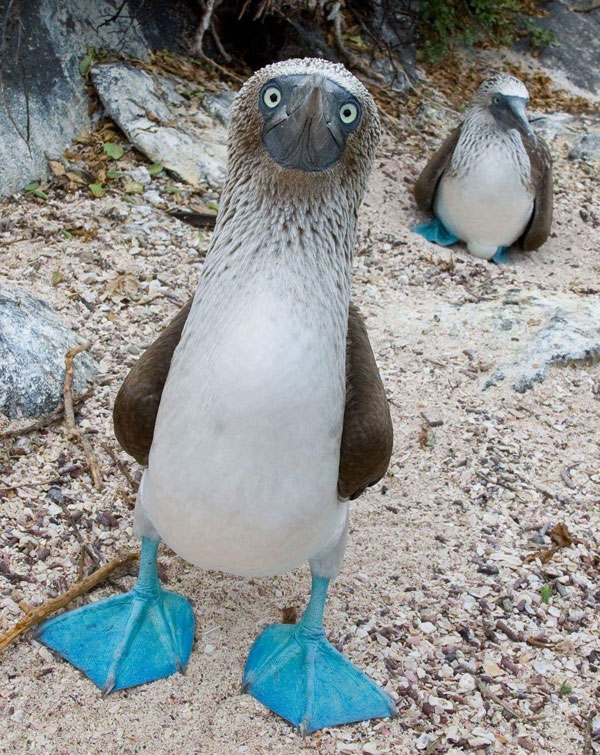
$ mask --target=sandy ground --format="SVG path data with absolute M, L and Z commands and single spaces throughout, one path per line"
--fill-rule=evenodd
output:
M 354 274 L 354 297 L 363 309 L 392 407 L 396 442 L 392 464 L 385 479 L 352 505 L 352 526 L 343 571 L 330 590 L 325 626 L 333 643 L 396 698 L 399 717 L 326 730 L 305 738 L 240 690 L 242 669 L 252 641 L 266 624 L 280 621 L 285 608 L 303 609 L 310 585 L 307 567 L 275 579 L 243 579 L 195 569 L 164 549 L 160 558 L 165 584 L 190 598 L 198 625 L 187 673 L 102 698 L 92 683 L 27 635 L 2 653 L 0 672 L 0 751 L 6 753 L 207 753 L 452 753 L 471 752 L 576 754 L 600 750 L 588 737 L 599 730 L 600 689 L 599 476 L 600 366 L 596 363 L 551 368 L 546 381 L 522 395 L 504 383 L 483 392 L 484 381 L 496 365 L 482 333 L 465 318 L 459 333 L 436 314 L 450 303 L 458 308 L 504 299 L 511 290 L 530 288 L 598 297 L 600 274 L 598 177 L 587 165 L 566 160 L 568 146 L 559 140 L 551 145 L 556 159 L 556 216 L 553 236 L 540 252 L 513 255 L 505 267 L 474 261 L 459 246 L 449 251 L 432 246 L 407 229 L 420 217 L 408 190 L 425 158 L 453 121 L 439 112 L 429 135 L 407 126 L 405 140 L 385 139 L 362 213 Z M 23 617 L 18 603 L 39 604 L 78 580 L 82 547 L 73 530 L 105 560 L 136 545 L 132 532 L 132 488 L 102 446 L 111 446 L 134 474 L 138 468 L 117 446 L 110 421 L 114 396 L 129 367 L 193 290 L 207 244 L 206 234 L 183 225 L 138 196 L 134 206 L 112 191 L 95 200 L 82 191 L 66 195 L 50 190 L 48 203 L 23 197 L 2 206 L 0 277 L 46 297 L 91 344 L 102 371 L 93 395 L 79 411 L 80 423 L 98 452 L 105 488 L 94 491 L 81 450 L 68 440 L 62 422 L 2 446 L 0 453 L 0 542 L 5 567 L 0 573 L 0 631 Z M 552 547 L 550 531 L 563 523 L 574 540 L 545 563 L 525 556 Z M 93 593 L 95 599 L 132 585 L 133 577 L 127 574 Z M 72 526 L 46 491 L 59 487 L 75 522 Z M 171 180 L 160 176 L 152 182 L 167 206 Z M 191 191 L 179 185 L 181 204 L 193 203 Z M 586 127 L 579 122 L 569 139 Z M 407 306 L 415 313 L 407 325 Z

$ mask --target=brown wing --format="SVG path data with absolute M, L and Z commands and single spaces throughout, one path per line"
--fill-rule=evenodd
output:
M 414 187 L 414 193 L 415 199 L 419 208 L 424 211 L 432 212 L 434 198 L 437 185 L 442 175 L 449 164 L 460 135 L 462 125 L 454 129 L 438 150 L 431 158 L 421 173 Z
M 553 207 L 553 189 L 552 160 L 550 152 L 545 142 L 539 136 L 535 144 L 528 140 L 524 140 L 525 147 L 529 155 L 532 172 L 532 182 L 535 188 L 534 208 L 531 219 L 521 239 L 522 248 L 526 251 L 537 249 L 547 240 L 551 230 Z
M 340 497 L 353 499 L 359 496 L 365 488 L 376 483 L 386 472 L 391 455 L 393 435 L 388 403 L 362 318 L 357 308 L 350 304 L 348 325 L 346 383 L 346 401 L 339 470 L 338 489 Z M 140 358 L 130 371 L 117 396 L 113 413 L 115 433 L 122 447 L 142 464 L 147 463 L 157 412 L 174 351 L 178 343 L 191 306 L 191 299 L 158 338 Z
M 338 492 L 341 498 L 355 499 L 368 487 L 378 482 L 387 470 L 392 452 L 393 430 L 388 403 L 363 320 L 358 309 L 351 304 L 349 312 L 347 344 L 346 377 L 346 400 L 338 482 Z
M 123 448 L 141 464 L 146 464 L 153 437 L 155 422 L 162 393 L 170 367 L 172 357 L 179 340 L 192 303 L 191 298 L 162 333 L 138 360 L 128 374 L 117 395 L 113 412 L 113 418 L 116 437 Z

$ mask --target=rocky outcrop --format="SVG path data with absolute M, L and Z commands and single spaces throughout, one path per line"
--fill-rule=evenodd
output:
M 190 114 L 185 108 L 178 110 L 182 100 L 171 80 L 151 75 L 132 66 L 121 63 L 95 65 L 91 72 L 91 79 L 107 112 L 135 147 L 143 153 L 153 162 L 162 162 L 165 168 L 178 178 L 196 187 L 207 185 L 218 190 L 223 185 L 226 175 L 228 106 L 233 98 L 233 91 L 206 96 L 203 109 Z
M 553 0 L 544 6 L 548 15 L 543 18 L 535 18 L 536 26 L 552 32 L 556 41 L 542 50 L 540 57 L 543 61 L 562 71 L 572 83 L 579 87 L 596 93 L 600 92 L 600 8 L 591 0 L 569 0 L 569 3 L 559 0 Z
M 11 4 L 11 13 L 0 12 L 0 34 L 6 46 L 1 52 L 2 95 L 0 102 L 0 198 L 19 191 L 31 181 L 44 178 L 48 174 L 47 158 L 58 158 L 73 139 L 91 128 L 86 80 L 79 69 L 87 52 L 97 48 L 118 49 L 121 54 L 145 58 L 149 48 L 185 49 L 186 35 L 193 34 L 201 6 L 193 0 L 149 0 L 142 4 L 137 0 L 72 0 L 38 0 L 34 2 L 18 0 Z

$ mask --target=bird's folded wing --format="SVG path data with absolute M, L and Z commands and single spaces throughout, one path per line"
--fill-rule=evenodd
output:
M 523 140 L 530 159 L 532 175 L 532 181 L 535 191 L 534 207 L 531 219 L 521 239 L 522 248 L 526 251 L 537 249 L 544 243 L 550 234 L 553 210 L 553 190 L 552 161 L 549 149 L 545 142 L 539 136 L 535 144 L 528 140 Z
M 347 387 L 338 484 L 340 498 L 356 498 L 369 486 L 375 484 L 385 473 L 391 456 L 393 435 L 388 403 L 362 318 L 357 308 L 350 304 L 348 326 L 346 379 Z M 121 446 L 141 464 L 146 464 L 152 442 L 157 412 L 173 354 L 178 343 L 192 303 L 191 298 L 162 333 L 133 366 L 117 395 L 113 413 L 115 432 Z
M 462 125 L 454 129 L 438 150 L 431 158 L 421 173 L 414 187 L 414 195 L 418 206 L 421 210 L 429 212 L 432 210 L 435 193 L 437 185 L 440 179 L 450 162 L 460 135 Z
M 338 493 L 341 499 L 355 499 L 368 487 L 378 482 L 387 470 L 392 453 L 393 431 L 388 402 L 371 347 L 363 319 L 358 309 L 351 303 L 349 313 L 347 343 L 346 376 L 346 399 L 338 481 Z
M 129 372 L 116 397 L 113 413 L 113 418 L 116 437 L 123 448 L 141 464 L 146 464 L 152 442 L 156 417 L 162 393 L 170 367 L 172 357 L 179 340 L 193 301 L 190 299 L 156 340 L 142 355 Z

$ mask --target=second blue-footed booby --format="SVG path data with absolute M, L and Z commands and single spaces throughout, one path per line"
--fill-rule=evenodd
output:
M 424 168 L 414 188 L 414 194 L 419 208 L 434 214 L 436 219 L 413 229 L 430 241 L 443 245 L 449 245 L 459 240 L 465 242 L 470 253 L 481 258 L 503 261 L 508 247 L 519 241 L 523 250 L 535 250 L 546 241 L 551 229 L 553 201 L 552 190 L 552 164 L 548 147 L 533 131 L 527 119 L 528 92 L 522 82 L 510 75 L 497 74 L 483 82 L 477 91 L 461 125 L 454 130 Z
M 328 584 L 338 574 L 346 544 L 349 501 L 380 479 L 389 465 L 392 443 L 392 426 L 386 397 L 360 313 L 350 305 L 351 266 L 358 214 L 380 134 L 376 106 L 365 88 L 342 66 L 314 58 L 276 63 L 257 72 L 241 89 L 233 105 L 229 141 L 229 173 L 211 243 L 194 298 L 134 366 L 120 389 L 114 408 L 115 431 L 123 447 L 147 466 L 139 488 L 134 529 L 143 542 L 138 582 L 130 593 L 91 604 L 47 621 L 38 637 L 81 669 L 106 692 L 159 678 L 185 667 L 192 645 L 193 615 L 186 599 L 161 588 L 155 567 L 159 538 L 185 559 L 198 566 L 243 576 L 276 575 L 310 561 L 313 594 L 299 624 L 269 626 L 254 643 L 244 671 L 244 689 L 303 731 L 395 714 L 392 699 L 326 641 L 322 620 Z

